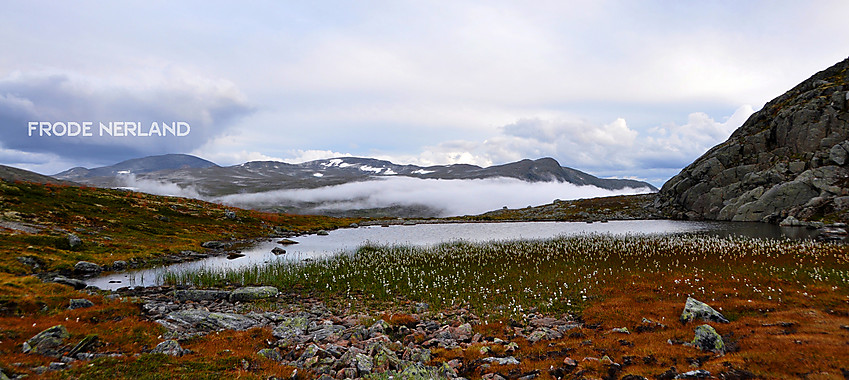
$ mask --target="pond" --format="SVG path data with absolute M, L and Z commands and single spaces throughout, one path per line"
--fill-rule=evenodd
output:
M 242 251 L 243 257 L 232 259 L 222 256 L 140 270 L 112 273 L 89 279 L 87 283 L 102 289 L 115 289 L 128 286 L 150 286 L 159 285 L 159 276 L 167 270 L 179 271 L 206 268 L 236 267 L 267 263 L 274 260 L 284 260 L 297 261 L 315 258 L 340 252 L 351 252 L 366 243 L 424 246 L 460 240 L 479 242 L 503 240 L 538 239 L 591 234 L 632 235 L 653 235 L 700 234 L 722 237 L 737 236 L 778 239 L 782 238 L 801 239 L 813 238 L 815 231 L 799 227 L 783 227 L 761 223 L 676 221 L 670 220 L 638 220 L 588 223 L 580 222 L 529 222 L 396 225 L 387 227 L 373 226 L 335 230 L 325 236 L 309 235 L 293 238 L 298 244 L 282 246 L 276 243 L 280 239 L 270 239 Z M 286 250 L 287 254 L 275 255 L 270 251 L 276 246 Z

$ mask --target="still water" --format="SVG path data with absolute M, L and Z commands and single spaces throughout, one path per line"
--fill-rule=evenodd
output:
M 813 232 L 804 228 L 794 227 L 782 227 L 761 223 L 705 222 L 658 220 L 641 220 L 637 221 L 611 221 L 606 223 L 558 222 L 461 223 L 457 224 L 422 224 L 410 226 L 397 225 L 386 227 L 374 226 L 344 229 L 332 231 L 327 236 L 311 235 L 292 238 L 300 244 L 281 246 L 276 243 L 277 239 L 272 239 L 241 251 L 245 256 L 232 260 L 225 257 L 212 257 L 188 263 L 182 263 L 136 271 L 120 272 L 90 279 L 86 283 L 104 289 L 115 289 L 127 286 L 148 286 L 159 285 L 159 276 L 166 270 L 179 271 L 203 268 L 232 268 L 267 263 L 274 260 L 284 260 L 297 261 L 329 255 L 340 252 L 350 252 L 367 243 L 424 246 L 460 240 L 475 242 L 526 239 L 538 239 L 591 234 L 630 235 L 658 235 L 699 234 L 722 237 L 733 236 L 804 239 L 813 237 Z M 285 249 L 287 253 L 279 256 L 270 252 L 275 246 Z

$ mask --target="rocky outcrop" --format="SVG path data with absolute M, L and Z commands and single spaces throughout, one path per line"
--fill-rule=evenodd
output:
M 683 324 L 696 319 L 701 319 L 708 322 L 729 323 L 729 321 L 720 313 L 708 305 L 689 296 L 685 302 L 685 306 L 679 318 L 682 324 Z
M 762 110 L 754 114 L 723 143 L 713 148 L 664 184 L 654 205 L 669 217 L 685 219 L 709 219 L 718 220 L 779 222 L 790 216 L 803 220 L 824 218 L 846 220 L 849 213 L 849 113 L 849 58 L 813 76 L 764 106 Z

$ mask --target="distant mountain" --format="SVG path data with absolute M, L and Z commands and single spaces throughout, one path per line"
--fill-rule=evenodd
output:
M 58 179 L 22 169 L 12 167 L 3 165 L 0 165 L 0 180 L 12 182 L 15 181 L 21 181 L 45 184 L 52 184 L 75 185 L 75 183 L 67 181 L 59 180 Z
M 618 190 L 626 188 L 646 188 L 657 191 L 652 185 L 641 181 L 622 179 L 602 179 L 581 171 L 561 166 L 554 158 L 527 159 L 511 163 L 483 168 L 475 165 L 459 164 L 422 167 L 414 165 L 399 165 L 388 161 L 368 158 L 348 157 L 318 160 L 297 164 L 291 164 L 274 161 L 255 161 L 227 167 L 221 167 L 209 161 L 189 155 L 163 155 L 130 160 L 110 166 L 90 169 L 74 168 L 53 176 L 60 179 L 77 181 L 98 186 L 121 186 L 121 174 L 134 174 L 136 178 L 175 183 L 182 186 L 194 186 L 201 195 L 212 196 L 247 192 L 251 193 L 281 189 L 315 188 L 371 179 L 378 177 L 401 176 L 428 179 L 478 179 L 504 177 L 530 182 L 567 182 L 577 185 L 590 185 L 610 190 Z
M 64 180 L 81 180 L 86 178 L 105 177 L 113 177 L 117 175 L 126 173 L 141 174 L 151 173 L 156 171 L 192 168 L 200 168 L 219 167 L 214 163 L 195 156 L 183 154 L 167 154 L 127 160 L 110 166 L 88 169 L 81 167 L 76 167 L 52 176 L 56 178 Z
M 652 185 L 641 181 L 617 179 L 602 179 L 580 171 L 562 166 L 552 158 L 528 160 L 483 168 L 478 166 L 461 164 L 432 166 L 400 165 L 388 161 L 368 158 L 347 157 L 319 160 L 296 164 L 273 161 L 257 161 L 226 167 L 222 167 L 196 157 L 183 155 L 166 155 L 126 161 L 112 166 L 92 169 L 75 168 L 59 174 L 55 177 L 102 187 L 129 187 L 142 191 L 176 195 L 174 184 L 187 192 L 183 195 L 213 199 L 240 194 L 253 194 L 281 190 L 315 189 L 330 186 L 398 177 L 460 180 L 498 178 L 512 178 L 527 182 L 556 182 L 589 185 L 609 190 L 621 190 L 627 188 L 656 191 Z M 431 209 L 425 204 L 384 206 L 356 210 L 338 206 L 328 207 L 327 201 L 291 199 L 240 204 L 239 206 L 278 212 L 320 214 L 342 216 L 373 216 L 418 217 L 439 216 L 442 211 Z M 352 195 L 350 201 L 362 199 Z

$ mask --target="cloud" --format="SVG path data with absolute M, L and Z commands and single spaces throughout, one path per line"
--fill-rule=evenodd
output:
M 530 183 L 510 178 L 497 178 L 473 180 L 443 180 L 402 177 L 391 177 L 313 189 L 281 190 L 257 193 L 227 195 L 215 198 L 216 202 L 242 207 L 266 207 L 297 202 L 322 203 L 318 209 L 339 210 L 378 208 L 396 206 L 425 206 L 441 211 L 443 216 L 477 214 L 503 207 L 517 208 L 548 203 L 556 199 L 573 199 L 649 192 L 649 189 L 627 189 L 612 191 L 590 186 L 578 186 L 567 183 L 551 182 Z
M 119 188 L 151 194 L 167 196 L 173 196 L 198 199 L 204 199 L 193 186 L 181 187 L 174 183 L 152 180 L 142 179 L 138 179 L 135 174 L 130 173 L 128 174 L 119 174 L 117 180 L 120 185 Z
M 113 162 L 123 159 L 149 155 L 189 151 L 227 130 L 239 118 L 252 112 L 252 108 L 234 85 L 226 81 L 204 78 L 185 71 L 171 68 L 158 72 L 146 72 L 134 77 L 104 78 L 84 76 L 64 71 L 49 72 L 43 71 L 15 72 L 0 80 L 0 142 L 5 148 L 35 153 L 52 154 L 67 160 Z M 98 126 L 100 122 L 106 123 L 127 121 L 138 122 L 147 129 L 152 122 L 167 123 L 182 121 L 189 123 L 191 130 L 188 136 L 180 137 L 173 136 L 137 137 L 100 136 Z M 47 136 L 29 135 L 28 126 L 30 122 L 93 122 L 93 136 Z

